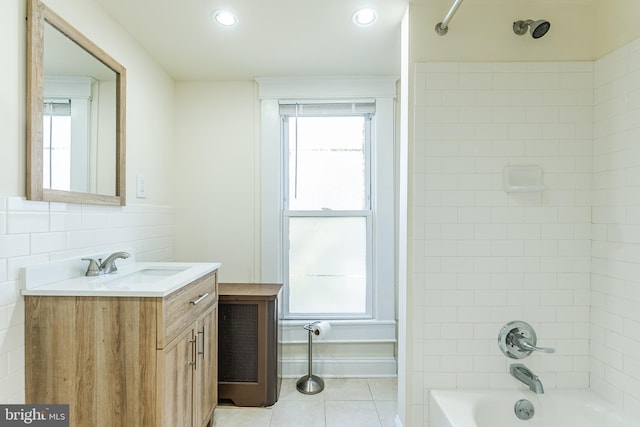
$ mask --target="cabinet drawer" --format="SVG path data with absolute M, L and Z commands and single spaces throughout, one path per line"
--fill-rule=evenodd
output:
M 205 276 L 182 288 L 160 300 L 161 307 L 157 311 L 158 315 L 157 342 L 157 348 L 162 349 L 183 331 L 208 309 L 213 305 L 217 303 L 217 272 L 213 272 Z

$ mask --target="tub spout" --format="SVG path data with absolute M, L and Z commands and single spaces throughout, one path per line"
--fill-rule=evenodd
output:
M 529 369 L 523 364 L 516 363 L 510 365 L 510 371 L 511 375 L 529 387 L 529 389 L 535 393 L 540 394 L 544 394 L 544 389 L 542 383 L 537 375 L 536 375 Z

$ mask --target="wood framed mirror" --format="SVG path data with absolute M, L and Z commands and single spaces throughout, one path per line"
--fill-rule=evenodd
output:
M 126 69 L 103 50 L 50 9 L 39 0 L 28 0 L 27 57 L 27 200 L 124 206 L 126 201 L 125 152 L 125 111 Z

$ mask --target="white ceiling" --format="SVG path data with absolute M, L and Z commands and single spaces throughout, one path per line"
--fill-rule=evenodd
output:
M 400 22 L 410 0 L 96 0 L 114 19 L 142 45 L 175 80 L 244 80 L 259 76 L 385 75 L 400 75 Z M 353 12 L 364 6 L 372 7 L 378 11 L 378 21 L 369 27 L 359 27 L 353 24 L 351 19 Z M 222 28 L 212 23 L 211 14 L 216 9 L 229 9 L 239 17 L 239 22 L 234 28 Z M 498 3 L 545 3 L 592 4 L 599 0 L 467 0 L 467 2 Z M 444 16 L 455 0 L 412 0 L 419 2 L 436 2 L 442 5 Z
M 44 49 L 44 73 L 48 76 L 89 76 L 102 81 L 115 81 L 117 76 L 115 72 L 93 56 L 88 54 L 86 51 L 45 21 L 44 30 L 44 34 L 46 49 Z
M 326 75 L 399 75 L 400 25 L 408 0 L 96 0 L 124 29 L 132 35 L 175 80 L 246 80 L 257 76 Z M 352 23 L 352 14 L 362 6 L 374 7 L 380 17 L 371 27 L 358 27 Z M 238 16 L 239 22 L 234 28 L 222 28 L 212 23 L 211 13 L 218 9 L 229 9 Z

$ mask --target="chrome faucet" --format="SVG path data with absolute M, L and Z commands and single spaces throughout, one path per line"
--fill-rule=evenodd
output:
M 536 375 L 529 369 L 524 365 L 519 363 L 515 363 L 510 365 L 510 371 L 511 375 L 529 387 L 530 390 L 537 394 L 544 394 L 544 389 L 542 383 L 537 375 Z
M 129 253 L 121 251 L 114 253 L 110 255 L 103 261 L 100 259 L 97 260 L 93 258 L 82 258 L 82 260 L 89 261 L 88 269 L 85 274 L 87 276 L 96 276 L 106 274 L 110 274 L 118 270 L 115 261 L 117 259 L 125 259 L 130 257 Z

